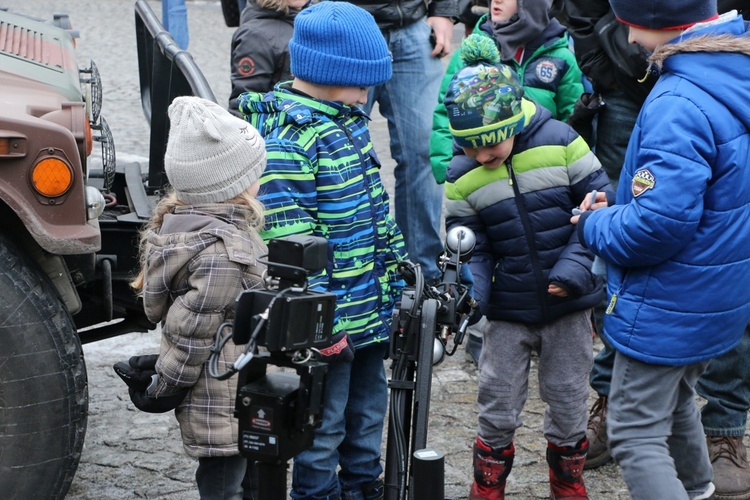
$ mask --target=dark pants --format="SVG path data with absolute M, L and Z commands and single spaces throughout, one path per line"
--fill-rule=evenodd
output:
M 199 457 L 199 465 L 196 472 L 196 478 L 201 500 L 241 500 L 243 496 L 242 483 L 246 468 L 246 459 L 239 455 L 224 457 Z

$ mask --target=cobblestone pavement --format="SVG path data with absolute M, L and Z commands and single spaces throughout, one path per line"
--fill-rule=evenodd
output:
M 124 386 L 111 369 L 113 363 L 133 355 L 155 352 L 158 346 L 158 332 L 134 333 L 84 346 L 89 379 L 90 407 L 87 436 L 79 469 L 68 496 L 71 500 L 144 498 L 155 499 L 189 499 L 198 497 L 193 476 L 197 464 L 183 453 L 174 414 L 151 415 L 137 411 L 130 402 Z M 134 2 L 127 0 L 0 0 L 0 6 L 50 19 L 53 12 L 68 12 L 75 28 L 82 34 L 78 44 L 82 64 L 90 59 L 95 60 L 103 77 L 104 87 L 103 113 L 113 131 L 120 162 L 130 155 L 147 156 L 148 129 L 140 107 L 134 27 Z M 471 482 L 471 445 L 475 436 L 477 374 L 475 368 L 464 360 L 463 349 L 435 369 L 433 378 L 428 445 L 445 453 L 445 493 L 450 498 L 466 498 Z M 225 103 L 229 93 L 229 46 L 232 30 L 224 26 L 219 1 L 188 0 L 190 40 L 189 50 L 206 75 L 220 103 Z M 536 368 L 533 361 L 529 397 L 523 416 L 524 423 L 516 435 L 517 458 L 506 488 L 509 498 L 546 498 L 549 494 L 542 425 L 544 408 L 536 388 Z M 591 499 L 620 499 L 629 498 L 616 466 L 611 465 L 584 473 Z M 373 140 L 384 164 L 383 177 L 392 193 L 393 179 L 386 124 L 375 112 L 372 126 Z M 161 3 L 151 2 L 154 11 L 160 16 Z M 462 34 L 457 28 L 456 39 Z

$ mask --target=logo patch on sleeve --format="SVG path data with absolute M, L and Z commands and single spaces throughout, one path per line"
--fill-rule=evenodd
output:
M 647 169 L 641 169 L 636 172 L 633 178 L 631 186 L 632 193 L 635 198 L 639 196 L 648 190 L 654 188 L 656 179 L 652 173 Z
M 547 59 L 543 59 L 536 65 L 536 76 L 543 82 L 548 84 L 552 82 L 557 78 L 558 70 L 555 64 L 551 61 Z
M 253 74 L 255 70 L 255 64 L 252 58 L 248 57 L 243 57 L 238 64 L 238 71 L 240 75 L 245 77 L 249 76 Z

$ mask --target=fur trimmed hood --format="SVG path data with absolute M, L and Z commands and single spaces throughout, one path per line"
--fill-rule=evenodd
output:
M 750 80 L 747 75 L 750 63 L 750 22 L 746 22 L 735 13 L 722 15 L 718 20 L 687 31 L 673 41 L 657 47 L 649 59 L 652 67 L 658 68 L 663 77 L 669 75 L 684 79 L 699 88 L 714 100 L 727 108 L 750 131 Z
M 659 46 L 655 51 L 648 59 L 649 63 L 661 71 L 665 59 L 673 55 L 683 53 L 738 53 L 750 56 L 750 36 L 743 36 L 739 37 L 729 34 L 723 34 L 721 35 L 703 35 L 691 38 L 675 43 L 670 43 Z

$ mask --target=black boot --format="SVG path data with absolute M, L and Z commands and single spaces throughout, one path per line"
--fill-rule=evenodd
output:
M 383 500 L 384 496 L 384 484 L 382 480 L 379 479 L 371 483 L 363 486 L 362 485 L 361 490 L 364 500 Z M 342 492 L 341 500 L 345 500 L 355 498 L 355 494 L 359 491 L 353 490 L 346 490 Z M 358 494 L 356 498 L 359 498 Z

